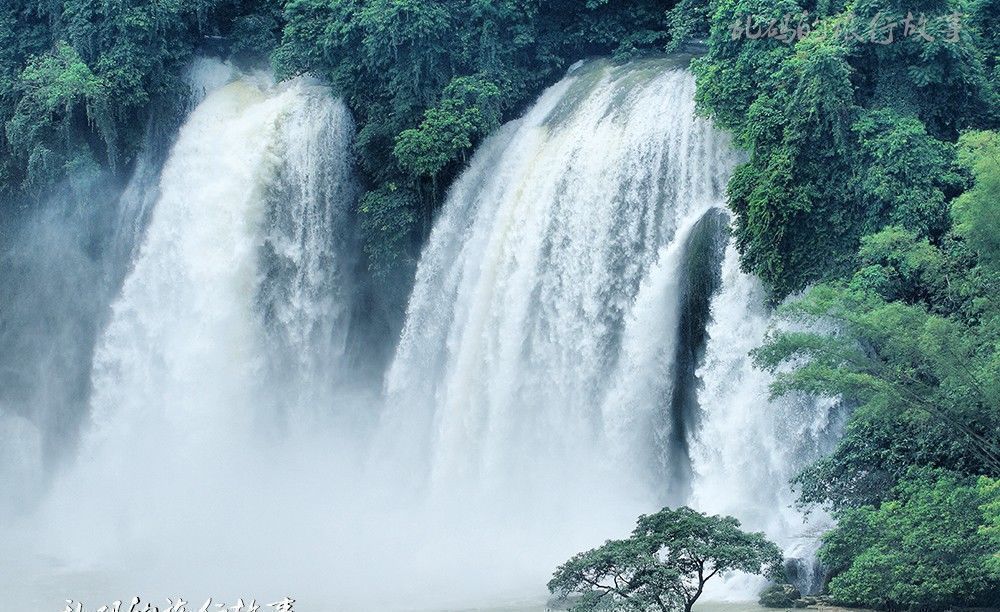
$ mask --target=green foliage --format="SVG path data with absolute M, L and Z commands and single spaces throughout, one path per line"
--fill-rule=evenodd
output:
M 707 0 L 681 0 L 667 13 L 667 18 L 670 40 L 667 49 L 673 51 L 680 49 L 684 42 L 693 39 L 705 39 L 709 36 L 712 6 Z
M 251 14 L 236 18 L 233 22 L 230 51 L 234 57 L 251 57 L 265 53 L 269 54 L 279 43 L 279 36 L 280 28 L 277 21 L 273 16 L 266 14 Z
M 993 479 L 984 477 L 979 479 L 977 486 L 980 499 L 983 503 L 981 507 L 985 521 L 979 531 L 981 535 L 987 538 L 988 545 L 993 552 L 985 562 L 988 569 L 993 573 L 994 579 L 1000 580 L 1000 479 Z
M 741 530 L 739 521 L 731 517 L 709 516 L 682 506 L 675 510 L 666 508 L 654 514 L 640 517 L 630 539 L 610 540 L 600 547 L 576 555 L 558 568 L 548 586 L 551 592 L 564 599 L 573 597 L 571 610 L 580 611 L 606 609 L 645 611 L 690 610 L 702 593 L 706 582 L 714 576 L 736 571 L 757 574 L 775 575 L 780 569 L 782 560 L 781 552 L 777 545 L 767 540 L 762 533 L 748 533 Z
M 883 222 L 895 224 L 912 231 L 919 236 L 941 236 L 950 226 L 945 191 L 955 191 L 961 186 L 961 177 L 951 170 L 952 147 L 928 134 L 922 122 L 911 116 L 902 116 L 885 108 L 865 112 L 852 127 L 859 149 L 857 159 L 857 166 L 866 170 L 858 176 L 858 197 L 864 201 L 868 217 L 861 229 L 865 232 L 878 229 Z
M 997 163 L 998 141 L 994 132 L 970 133 L 960 140 L 959 158 L 973 173 L 976 184 L 953 203 L 954 231 L 935 246 L 916 231 L 893 226 L 863 239 L 851 277 L 821 285 L 782 308 L 782 313 L 797 325 L 773 331 L 767 344 L 755 353 L 760 363 L 776 372 L 775 394 L 797 391 L 839 398 L 856 409 L 835 452 L 806 469 L 797 479 L 805 503 L 829 503 L 835 508 L 881 504 L 911 466 L 936 466 L 964 474 L 1000 474 L 1000 302 L 997 286 L 995 219 L 1000 167 Z M 895 210 L 905 210 L 909 204 L 900 201 Z
M 403 168 L 415 176 L 435 176 L 451 161 L 460 156 L 464 157 L 475 141 L 499 126 L 500 114 L 500 90 L 495 84 L 476 77 L 457 77 L 444 90 L 443 98 L 437 105 L 425 111 L 423 120 L 418 128 L 403 131 L 397 138 L 394 153 Z
M 1000 226 L 1000 135 L 996 132 L 972 132 L 964 135 L 960 141 L 960 159 L 971 168 L 975 178 L 975 186 L 957 199 L 954 209 L 957 233 L 963 237 L 977 254 L 981 263 L 994 273 L 1000 273 L 1000 234 L 997 230 Z
M 180 74 L 205 35 L 233 37 L 232 52 L 244 55 L 265 53 L 276 44 L 278 0 L 134 0 L 114 2 L 103 0 L 69 0 L 41 3 L 24 0 L 10 0 L 0 10 L 0 119 L 4 127 L 0 147 L 0 177 L 5 188 L 0 194 L 5 200 L 27 192 L 37 196 L 67 176 L 71 170 L 84 167 L 120 175 L 128 168 L 139 145 L 150 111 L 170 106 L 186 93 Z
M 774 392 L 802 391 L 837 397 L 860 407 L 839 449 L 830 460 L 840 464 L 836 470 L 849 479 L 877 479 L 888 470 L 896 476 L 908 465 L 939 465 L 965 473 L 1000 474 L 1000 332 L 1000 298 L 995 291 L 997 243 L 990 224 L 995 216 L 997 183 L 1000 172 L 997 139 L 994 133 L 975 133 L 962 139 L 961 158 L 974 172 L 975 186 L 954 202 L 955 232 L 939 247 L 900 227 L 891 227 L 862 240 L 856 271 L 849 279 L 820 285 L 782 309 L 786 317 L 819 330 L 832 326 L 837 332 L 777 330 L 756 356 L 763 365 L 777 371 L 782 364 L 795 362 L 798 367 L 778 372 Z M 913 432 L 923 443 L 899 454 L 861 459 L 855 453 L 864 448 L 891 449 L 892 432 L 879 432 L 888 425 Z M 856 491 L 857 482 L 850 486 L 830 476 L 831 463 L 820 462 L 810 478 L 829 492 L 831 487 L 843 487 L 843 494 L 832 495 L 828 502 L 853 498 L 862 504 L 872 501 Z M 920 422 L 931 418 L 930 427 Z
M 755 352 L 758 362 L 775 373 L 774 393 L 800 392 L 836 398 L 855 409 L 835 452 L 806 468 L 796 479 L 803 504 L 825 504 L 833 508 L 839 524 L 829 536 L 821 554 L 836 574 L 829 592 L 844 603 L 882 608 L 979 604 L 997 585 L 997 478 L 1000 474 L 1000 300 L 996 234 L 1000 142 L 995 132 L 970 132 L 959 139 L 957 161 L 972 174 L 973 183 L 950 207 L 955 226 L 941 229 L 936 243 L 925 237 L 941 198 L 931 200 L 912 194 L 888 205 L 899 223 L 862 239 L 851 275 L 818 285 L 779 310 L 788 323 L 772 331 L 766 344 Z M 939 148 L 913 122 L 902 122 L 894 130 L 924 143 L 921 159 L 932 159 Z M 964 184 L 962 175 L 951 170 L 936 176 L 932 165 L 922 186 L 916 176 L 903 184 L 929 192 L 935 175 L 943 186 Z M 891 172 L 896 162 L 886 158 L 868 178 L 870 192 L 879 193 L 883 169 Z M 905 157 L 919 146 L 896 152 L 906 166 L 921 164 Z
M 389 182 L 378 189 L 366 193 L 361 199 L 359 206 L 359 222 L 365 253 L 376 278 L 384 280 L 391 271 L 412 265 L 412 260 L 409 256 L 412 231 L 415 221 L 416 194 Z
M 796 606 L 801 597 L 801 592 L 792 585 L 787 583 L 776 583 L 768 586 L 759 594 L 758 602 L 762 607 L 788 609 Z
M 106 89 L 73 48 L 61 41 L 53 51 L 33 59 L 24 70 L 19 81 L 21 96 L 6 127 L 6 136 L 10 147 L 26 161 L 27 169 L 26 185 L 40 189 L 52 183 L 62 175 L 78 142 L 77 125 L 92 118 L 93 111 L 106 103 Z
M 990 12 L 983 3 L 970 6 L 960 0 L 930 2 L 918 7 L 904 7 L 893 2 L 873 0 L 848 4 L 783 1 L 775 4 L 758 0 L 717 0 L 712 15 L 709 54 L 695 61 L 699 107 L 719 124 L 734 131 L 737 142 L 749 150 L 749 161 L 734 174 L 729 186 L 729 204 L 736 214 L 735 233 L 744 268 L 763 277 L 778 300 L 813 283 L 850 273 L 861 238 L 894 223 L 936 241 L 948 228 L 948 200 L 962 189 L 962 175 L 952 170 L 952 142 L 966 127 L 997 125 L 995 87 L 990 76 L 992 61 L 986 54 L 997 33 L 966 26 L 959 40 L 950 43 L 941 35 L 932 43 L 913 36 L 884 45 L 833 34 L 834 28 L 845 28 L 852 18 L 865 24 L 880 11 L 889 16 L 917 8 L 933 16 L 958 11 L 975 15 Z M 733 37 L 734 23 L 745 23 L 748 16 L 777 19 L 807 11 L 820 19 L 820 30 L 791 44 L 774 39 Z
M 364 185 L 372 193 L 366 220 L 378 209 L 377 221 L 366 225 L 365 237 L 378 243 L 365 243 L 372 272 L 378 276 L 394 273 L 382 266 L 406 266 L 446 186 L 461 169 L 471 149 L 501 122 L 516 114 L 572 62 L 589 55 L 610 54 L 624 61 L 640 52 L 664 50 L 672 30 L 681 37 L 705 27 L 706 3 L 690 3 L 699 16 L 694 22 L 678 9 L 668 21 L 669 5 L 656 0 L 523 0 L 434 2 L 409 0 L 68 0 L 40 4 L 26 0 L 10 0 L 0 12 L 0 171 L 5 199 L 24 191 L 39 194 L 66 176 L 69 168 L 104 168 L 121 175 L 133 161 L 148 115 L 185 94 L 180 70 L 202 44 L 246 63 L 269 52 L 280 77 L 309 71 L 328 80 L 348 102 L 360 129 L 355 142 Z
M 280 75 L 311 72 L 327 78 L 348 102 L 359 127 L 356 147 L 366 189 L 385 194 L 390 183 L 415 196 L 408 200 L 410 215 L 393 215 L 401 226 L 368 234 L 371 239 L 391 234 L 395 243 L 405 231 L 427 231 L 430 213 L 442 197 L 443 189 L 461 169 L 471 149 L 499 123 L 514 116 L 573 61 L 590 55 L 610 53 L 623 61 L 642 51 L 663 51 L 669 39 L 667 12 L 671 5 L 654 0 L 555 0 L 462 0 L 446 3 L 412 0 L 289 0 L 285 7 L 286 24 L 281 45 L 273 56 Z M 379 267 L 404 260 L 394 256 L 370 260 L 370 267 L 377 276 L 390 272 Z M 365 247 L 370 254 L 384 252 L 386 245 L 370 244 Z
M 973 473 L 1000 473 L 1000 386 L 996 381 L 997 346 L 984 340 L 979 330 L 960 321 L 929 312 L 921 305 L 887 300 L 875 290 L 887 286 L 890 293 L 898 293 L 891 279 L 924 274 L 932 275 L 937 267 L 927 244 L 918 242 L 914 252 L 902 257 L 899 267 L 866 266 L 850 282 L 821 285 L 784 309 L 785 314 L 796 321 L 812 323 L 811 329 L 835 328 L 836 332 L 778 330 L 756 354 L 760 363 L 776 372 L 775 394 L 798 391 L 838 398 L 858 408 L 837 451 L 805 473 L 808 501 L 828 501 L 838 505 L 872 502 L 908 465 L 929 463 Z M 786 363 L 796 363 L 793 369 L 780 368 Z
M 782 296 L 801 287 L 805 279 L 817 278 L 831 270 L 843 270 L 849 262 L 849 251 L 843 248 L 857 232 L 864 210 L 851 201 L 852 193 L 839 179 L 850 172 L 851 128 L 858 112 L 854 104 L 850 80 L 852 71 L 846 60 L 843 46 L 807 37 L 782 63 L 778 71 L 787 90 L 754 100 L 749 109 L 747 121 L 757 124 L 744 138 L 755 136 L 750 162 L 739 169 L 729 186 L 730 205 L 736 214 L 735 236 L 745 264 L 772 284 L 777 295 Z M 830 253 L 828 258 L 816 258 L 816 252 Z
M 970 481 L 941 470 L 913 469 L 892 490 L 891 499 L 878 505 L 846 509 L 837 513 L 838 526 L 826 535 L 820 553 L 821 559 L 838 573 L 829 584 L 830 593 L 836 601 L 847 605 L 874 606 L 885 609 L 985 604 L 1000 585 L 1000 581 L 986 569 L 996 549 L 984 527 L 984 508 L 1000 501 L 995 480 L 984 479 L 978 488 Z

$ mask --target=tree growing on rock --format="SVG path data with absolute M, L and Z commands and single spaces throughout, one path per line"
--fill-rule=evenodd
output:
M 762 534 L 743 531 L 738 520 L 732 517 L 709 516 L 686 507 L 675 509 L 666 508 L 654 514 L 640 516 L 630 538 L 622 540 L 609 540 L 602 546 L 576 555 L 558 568 L 548 586 L 549 590 L 560 599 L 571 603 L 570 609 L 575 612 L 595 610 L 620 610 L 634 612 L 690 610 L 701 595 L 708 580 L 715 576 L 735 572 L 773 576 L 780 572 L 783 557 L 779 548 Z

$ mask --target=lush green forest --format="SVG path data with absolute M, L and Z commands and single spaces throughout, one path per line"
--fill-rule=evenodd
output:
M 345 98 L 357 121 L 356 158 L 364 189 L 357 211 L 369 271 L 392 286 L 409 277 L 417 251 L 448 186 L 479 142 L 503 122 L 519 115 L 531 100 L 578 59 L 605 54 L 623 62 L 643 54 L 673 52 L 689 38 L 707 39 L 707 53 L 693 61 L 700 110 L 733 135 L 748 157 L 729 182 L 728 195 L 743 267 L 764 280 L 787 322 L 755 353 L 760 366 L 777 372 L 774 394 L 808 393 L 841 398 L 854 412 L 834 453 L 809 467 L 795 481 L 803 506 L 827 508 L 839 520 L 819 553 L 832 574 L 828 592 L 840 603 L 889 609 L 997 604 L 1000 582 L 1000 5 L 996 0 L 770 0 L 585 0 L 7 0 L 0 13 L 0 215 L 39 204 L 53 188 L 101 172 L 123 180 L 133 166 L 150 115 L 175 112 L 183 97 L 183 68 L 200 50 L 223 54 L 247 65 L 269 61 L 281 78 L 307 72 L 327 81 Z M 741 28 L 748 18 L 779 25 L 786 17 L 811 24 L 808 36 L 749 38 Z M 924 37 L 897 27 L 885 45 L 886 24 L 913 12 L 932 22 Z M 878 24 L 879 41 L 846 32 L 850 23 Z M 958 14 L 960 29 L 946 19 Z
M 855 410 L 834 453 L 806 469 L 797 479 L 802 504 L 829 507 L 839 521 L 819 553 L 834 575 L 827 588 L 837 602 L 888 609 L 998 604 L 997 478 L 1000 474 L 1000 276 L 997 222 L 1000 211 L 1000 142 L 998 124 L 997 3 L 925 2 L 911 8 L 904 3 L 858 2 L 845 7 L 720 1 L 712 17 L 709 54 L 695 62 L 699 101 L 719 124 L 731 128 L 750 157 L 729 183 L 729 203 L 736 216 L 735 235 L 745 266 L 769 283 L 776 301 L 794 295 L 780 307 L 790 324 L 776 331 L 757 353 L 759 363 L 777 372 L 776 395 L 794 391 L 839 397 Z M 900 16 L 913 9 L 932 15 L 962 14 L 962 32 L 951 42 L 945 32 L 905 37 L 883 44 L 831 31 L 850 16 L 869 25 L 879 12 Z M 827 17 L 813 34 L 791 44 L 775 40 L 733 40 L 731 26 L 748 13 L 774 19 L 806 9 Z

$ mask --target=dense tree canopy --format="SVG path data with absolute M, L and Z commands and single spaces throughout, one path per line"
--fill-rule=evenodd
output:
M 961 140 L 960 156 L 974 173 L 975 185 L 954 202 L 953 215 L 959 221 L 937 246 L 895 225 L 863 240 L 856 272 L 849 278 L 820 285 L 782 309 L 787 318 L 811 324 L 810 331 L 777 331 L 757 355 L 762 364 L 774 369 L 795 360 L 799 367 L 777 372 L 776 393 L 795 390 L 839 397 L 857 407 L 845 436 L 835 453 L 812 467 L 801 478 L 809 501 L 831 502 L 836 506 L 878 502 L 911 465 L 933 465 L 966 474 L 1000 476 L 1000 304 L 995 234 L 981 230 L 996 215 L 1000 144 L 995 133 L 970 133 Z M 837 333 L 824 333 L 832 325 Z
M 227 36 L 240 40 L 232 49 L 237 52 L 253 44 L 259 54 L 277 33 L 280 2 L 264 0 L 138 0 L 113 2 L 106 0 L 66 0 L 59 2 L 12 0 L 0 7 L 0 119 L 4 129 L 0 133 L 0 199 L 10 199 L 22 194 L 40 195 L 62 178 L 88 168 L 120 174 L 128 169 L 138 147 L 150 113 L 166 110 L 183 95 L 182 71 L 194 51 L 212 37 Z
M 969 132 L 959 140 L 956 159 L 973 177 L 971 187 L 951 202 L 948 229 L 934 240 L 921 231 L 894 224 L 861 240 L 851 273 L 815 286 L 779 310 L 794 325 L 778 328 L 756 355 L 760 363 L 776 372 L 775 394 L 797 391 L 837 398 L 855 409 L 841 441 L 831 455 L 808 467 L 797 479 L 804 503 L 828 505 L 840 522 L 828 536 L 822 554 L 835 573 L 828 589 L 842 603 L 883 608 L 985 604 L 999 587 L 995 573 L 995 538 L 996 479 L 1000 474 L 1000 277 L 997 262 L 996 220 L 1000 180 L 1000 142 L 995 132 Z
M 694 63 L 700 109 L 733 132 L 750 157 L 731 179 L 728 194 L 743 266 L 767 282 L 785 320 L 755 354 L 760 365 L 775 372 L 774 394 L 797 392 L 836 398 L 853 412 L 834 453 L 807 467 L 796 479 L 803 505 L 823 505 L 833 510 L 839 524 L 827 537 L 822 554 L 834 575 L 828 590 L 841 603 L 882 608 L 982 605 L 997 588 L 995 564 L 997 545 L 995 480 L 1000 474 L 1000 280 L 997 266 L 1000 189 L 1000 149 L 995 130 L 999 125 L 997 3 L 932 0 L 915 5 L 886 1 L 823 2 L 720 0 L 711 2 L 709 52 Z M 808 28 L 781 39 L 783 17 Z M 906 22 L 908 11 L 928 17 L 925 30 L 918 30 L 919 16 Z
M 996 543 L 982 527 L 986 508 L 1000 504 L 1000 490 L 995 479 L 982 478 L 979 483 L 957 477 L 945 471 L 912 469 L 891 492 L 892 499 L 875 506 L 864 506 L 839 513 L 840 526 L 829 534 L 820 552 L 821 559 L 837 573 L 829 585 L 830 592 L 838 601 L 855 605 L 874 606 L 885 609 L 914 608 L 943 608 L 959 602 L 971 605 L 992 605 L 1000 586 L 1000 574 L 989 567 L 996 557 Z
M 271 59 L 281 77 L 307 72 L 328 80 L 346 99 L 358 122 L 357 157 L 367 195 L 359 211 L 369 266 L 376 277 L 406 279 L 419 239 L 428 232 L 433 209 L 475 145 L 502 121 L 511 118 L 576 59 L 608 53 L 623 61 L 642 51 L 662 51 L 694 29 L 687 13 L 657 0 L 504 0 L 500 1 L 344 0 L 67 0 L 47 3 L 13 0 L 0 9 L 0 163 L 1 198 L 38 197 L 58 181 L 88 168 L 121 175 L 129 170 L 151 112 L 167 112 L 183 95 L 182 69 L 196 52 L 219 53 L 243 62 Z M 692 5 L 691 15 L 706 10 Z
M 804 288 L 807 284 L 850 272 L 861 238 L 893 223 L 933 241 L 939 240 L 948 227 L 947 202 L 963 188 L 962 175 L 952 170 L 953 143 L 962 129 L 996 127 L 998 104 L 994 57 L 983 51 L 995 42 L 996 31 L 976 28 L 993 9 L 984 4 L 949 1 L 924 2 L 915 8 L 892 2 L 816 3 L 791 1 L 719 0 L 713 13 L 709 53 L 695 62 L 700 107 L 720 124 L 733 130 L 739 143 L 749 149 L 750 161 L 738 170 L 729 187 L 729 202 L 737 217 L 736 235 L 745 268 L 758 274 L 773 287 L 777 299 Z M 847 35 L 852 24 L 867 24 L 881 15 L 893 16 L 919 10 L 937 24 L 934 42 L 899 30 L 891 43 L 880 44 L 863 35 Z M 775 37 L 752 39 L 734 35 L 734 24 L 744 24 L 748 18 L 782 20 L 786 14 L 795 18 L 806 13 L 816 30 L 791 44 Z M 968 16 L 954 41 L 940 27 L 947 15 L 957 12 Z
M 265 0 L 138 0 L 120 3 L 107 0 L 66 0 L 62 2 L 36 2 L 29 0 L 10 0 L 0 10 L 0 121 L 4 128 L 0 133 L 0 200 L 9 200 L 22 195 L 41 195 L 61 179 L 78 175 L 81 170 L 106 170 L 116 176 L 128 171 L 152 112 L 168 112 L 184 94 L 182 71 L 196 49 L 221 36 L 233 40 L 232 51 L 239 54 L 250 48 L 266 53 L 275 42 L 281 3 Z

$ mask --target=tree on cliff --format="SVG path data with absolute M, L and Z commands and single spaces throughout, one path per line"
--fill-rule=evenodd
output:
M 709 516 L 686 507 L 673 510 L 666 508 L 654 514 L 640 517 L 629 539 L 608 541 L 600 547 L 574 556 L 558 568 L 547 588 L 559 598 L 572 601 L 570 609 L 577 612 L 614 609 L 638 612 L 684 610 L 688 612 L 701 595 L 707 581 L 713 577 L 735 571 L 757 574 L 775 575 L 781 567 L 782 555 L 777 545 L 767 540 L 762 533 L 748 533 L 741 530 L 739 521 L 732 517 Z

